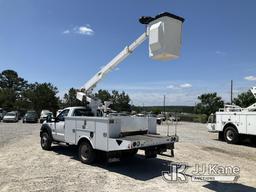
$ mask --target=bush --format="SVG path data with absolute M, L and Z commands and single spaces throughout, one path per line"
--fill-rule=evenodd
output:
M 206 123 L 207 121 L 207 115 L 205 114 L 181 114 L 180 117 L 180 121 L 195 122 L 202 123 Z

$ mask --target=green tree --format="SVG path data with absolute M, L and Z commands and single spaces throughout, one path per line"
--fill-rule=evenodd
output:
M 114 89 L 110 94 L 109 91 L 100 89 L 96 94 L 95 92 L 95 97 L 99 98 L 102 102 L 104 105 L 104 101 L 112 101 L 112 105 L 111 103 L 110 108 L 114 110 L 119 112 L 124 111 L 131 111 L 130 99 L 129 95 L 124 92 L 124 91 L 120 93 Z
M 7 110 L 19 110 L 22 105 L 23 95 L 24 91 L 26 91 L 29 85 L 28 84 L 24 79 L 18 76 L 17 72 L 16 72 L 12 70 L 5 70 L 0 73 L 0 106 L 6 109 Z
M 0 87 L 3 88 L 13 89 L 14 90 L 18 93 L 24 90 L 28 87 L 28 83 L 22 78 L 18 76 L 17 72 L 16 72 L 12 70 L 5 70 L 0 73 Z
M 156 107 L 157 108 L 153 108 L 152 111 L 152 113 L 157 115 L 161 113 L 161 109 Z
M 129 103 L 130 103 L 130 99 L 129 95 L 124 92 L 124 91 L 120 93 L 118 91 L 114 90 L 112 92 L 112 100 L 113 104 L 112 105 L 112 109 L 119 112 L 124 111 L 131 111 L 131 107 Z
M 49 83 L 35 83 L 30 85 L 28 90 L 24 93 L 24 97 L 26 98 L 26 101 L 30 107 L 36 111 L 38 113 L 40 113 L 42 109 L 47 109 L 55 113 L 58 109 L 59 108 L 58 104 L 59 102 L 59 98 L 56 96 L 58 92 L 58 90 L 56 87 Z
M 212 113 L 214 113 L 220 109 L 218 108 L 223 108 L 224 106 L 224 102 L 221 97 L 217 96 L 217 93 L 215 92 L 213 93 L 206 93 L 199 96 L 198 95 L 198 99 L 201 101 L 195 107 L 195 112 L 199 114 L 206 114 L 208 116 Z
M 76 98 L 77 90 L 73 88 L 71 88 L 70 90 L 69 88 L 68 94 L 67 92 L 64 96 L 63 105 L 64 109 L 65 107 L 78 106 L 84 106 L 86 105 L 86 101 L 80 102 L 82 101 L 80 101 Z
M 13 110 L 17 107 L 15 107 L 16 98 L 16 94 L 14 90 L 12 89 L 5 88 L 1 88 L 0 91 L 0 104 L 1 108 L 3 108 L 9 111 L 12 110 Z
M 101 100 L 104 105 L 104 101 L 111 101 L 112 99 L 112 97 L 110 93 L 106 90 L 99 89 L 97 93 L 95 93 L 95 97 Z
M 255 103 L 256 102 L 256 98 L 254 96 L 249 89 L 247 92 L 244 92 L 240 94 L 235 98 L 234 99 L 234 104 L 235 104 L 241 107 L 245 108 Z

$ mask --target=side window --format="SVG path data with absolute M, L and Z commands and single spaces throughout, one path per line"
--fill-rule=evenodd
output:
M 92 110 L 82 109 L 75 109 L 73 115 L 71 116 L 93 116 L 92 112 L 90 111 Z
M 85 116 L 84 113 L 84 111 L 80 109 L 75 109 L 77 110 L 74 110 L 73 116 Z
M 69 111 L 69 109 L 63 111 L 58 115 L 57 120 L 60 121 L 64 121 L 66 116 L 68 115 Z

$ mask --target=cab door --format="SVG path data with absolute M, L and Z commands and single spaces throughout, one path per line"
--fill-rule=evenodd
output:
M 215 114 L 211 114 L 208 119 L 207 126 L 209 132 L 215 132 L 216 130 L 216 115 Z
M 65 141 L 64 132 L 65 134 L 65 118 L 68 114 L 69 113 L 69 109 L 65 109 L 67 110 L 64 110 L 56 117 L 55 122 L 55 139 L 59 141 Z

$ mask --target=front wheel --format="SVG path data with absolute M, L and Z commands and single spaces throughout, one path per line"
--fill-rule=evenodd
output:
M 230 127 L 226 128 L 226 129 L 224 133 L 225 139 L 225 141 L 228 143 L 233 144 L 237 144 L 239 141 L 239 134 L 235 128 L 233 127 Z
M 79 145 L 79 150 L 78 155 L 81 162 L 86 164 L 90 164 L 94 163 L 95 159 L 95 152 L 90 143 L 85 141 L 82 141 Z
M 45 133 L 42 133 L 41 140 L 41 145 L 42 149 L 46 150 L 50 150 L 52 142 L 52 140 L 48 133 L 47 132 L 43 132 Z

